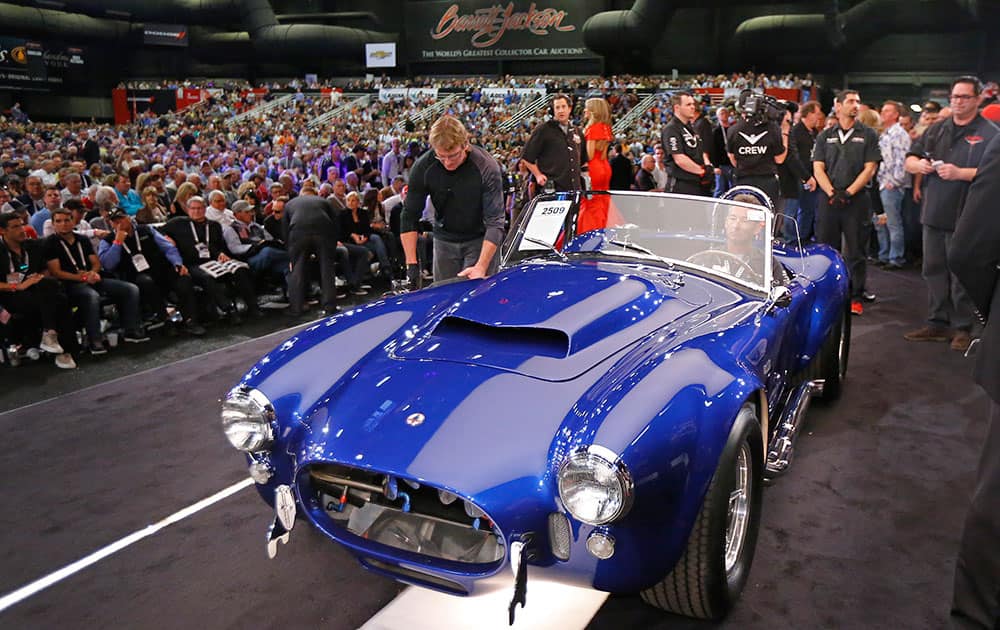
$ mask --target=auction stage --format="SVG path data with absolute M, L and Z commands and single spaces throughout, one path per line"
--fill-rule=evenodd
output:
M 501 597 L 461 599 L 409 588 L 365 571 L 345 552 L 300 521 L 273 561 L 265 555 L 264 536 L 273 514 L 250 487 L 243 458 L 227 444 L 219 424 L 219 400 L 255 360 L 295 330 L 291 328 L 135 374 L 126 367 L 118 378 L 0 414 L 7 445 L 0 454 L 0 494 L 5 500 L 0 541 L 0 627 L 17 628 L 399 628 L 507 628 L 506 602 L 514 586 Z M 748 585 L 737 608 L 724 623 L 712 624 L 663 615 L 637 599 L 528 582 L 527 608 L 519 612 L 515 628 L 934 628 L 946 627 L 955 555 L 985 427 L 987 398 L 970 379 L 971 361 L 941 345 L 904 342 L 901 334 L 921 324 L 925 291 L 917 271 L 886 273 L 872 269 L 868 281 L 880 299 L 854 320 L 850 367 L 843 397 L 833 405 L 812 407 L 790 471 L 765 489 L 760 537 Z

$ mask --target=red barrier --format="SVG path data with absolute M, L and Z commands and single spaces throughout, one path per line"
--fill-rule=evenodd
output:
M 179 111 L 183 110 L 202 101 L 204 97 L 207 97 L 207 94 L 203 94 L 203 90 L 196 88 L 178 88 L 176 98 L 176 110 Z
M 116 125 L 125 125 L 132 121 L 132 112 L 127 99 L 127 93 L 125 89 L 121 88 L 112 89 L 112 97 L 114 117 Z

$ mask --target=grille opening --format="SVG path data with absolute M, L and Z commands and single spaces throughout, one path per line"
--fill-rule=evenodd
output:
M 490 344 L 502 344 L 505 353 L 546 356 L 553 358 L 564 358 L 569 355 L 570 343 L 568 335 L 563 331 L 546 328 L 506 326 L 491 326 L 449 315 L 443 319 L 434 330 L 433 336 L 458 338 L 474 347 Z
M 470 502 L 448 494 L 443 495 L 435 488 L 410 482 L 383 474 L 336 465 L 319 465 L 308 468 L 309 493 L 319 501 L 325 514 L 333 524 L 359 537 L 406 551 L 448 561 L 478 565 L 488 565 L 501 561 L 505 556 L 504 542 L 499 530 L 484 512 Z
M 406 567 L 390 564 L 374 558 L 366 557 L 361 559 L 361 562 L 370 568 L 400 578 L 434 587 L 458 595 L 468 595 L 468 591 L 459 583 L 431 574 L 425 573 Z

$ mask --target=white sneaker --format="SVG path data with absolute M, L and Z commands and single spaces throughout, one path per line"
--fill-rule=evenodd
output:
M 347 285 L 347 283 L 346 279 L 341 276 L 336 276 L 335 279 L 335 286 L 338 287 L 342 287 Z
M 77 365 L 70 353 L 58 353 L 55 359 L 55 365 L 61 369 L 76 369 Z
M 63 354 L 64 350 L 58 341 L 58 336 L 55 330 L 50 330 L 43 332 L 39 346 L 42 351 L 53 354 Z
M 380 263 L 377 261 L 370 264 L 370 270 L 372 275 L 377 275 L 378 272 L 380 268 Z

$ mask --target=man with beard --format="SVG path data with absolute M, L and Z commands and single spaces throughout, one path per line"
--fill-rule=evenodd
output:
M 859 92 L 846 89 L 838 95 L 835 102 L 837 124 L 819 134 L 816 140 L 812 158 L 815 178 L 819 187 L 825 194 L 825 202 L 818 205 L 816 230 L 817 240 L 840 250 L 842 239 L 846 245 L 844 253 L 851 277 L 851 311 L 855 316 L 863 313 L 862 299 L 873 300 L 874 296 L 865 292 L 866 264 L 864 231 L 869 229 L 871 210 L 871 198 L 866 192 L 866 187 L 874 175 L 881 159 L 876 131 L 857 121 L 860 105 Z
M 549 187 L 557 191 L 575 191 L 581 189 L 581 164 L 585 161 L 582 155 L 583 149 L 583 136 L 571 123 L 572 102 L 569 96 L 558 93 L 553 99 L 551 105 L 552 118 L 542 124 L 536 126 L 524 147 L 521 158 L 523 163 L 535 179 L 539 192 Z

